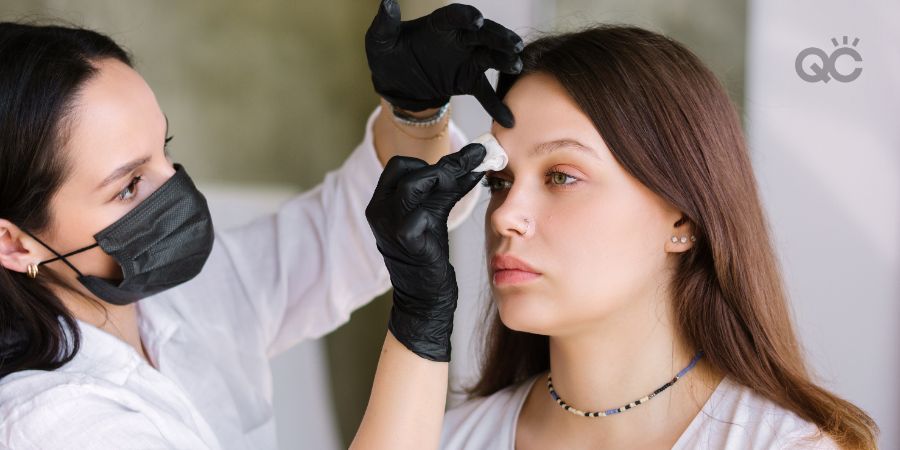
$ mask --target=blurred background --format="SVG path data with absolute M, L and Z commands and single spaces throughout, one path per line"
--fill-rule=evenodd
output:
M 757 174 L 789 288 L 798 328 L 812 365 L 824 385 L 868 411 L 882 427 L 882 448 L 900 448 L 900 389 L 895 381 L 900 373 L 900 61 L 900 4 L 894 0 L 847 2 L 752 0 L 471 0 L 486 16 L 507 25 L 527 39 L 541 32 L 563 31 L 598 22 L 630 23 L 670 35 L 696 52 L 722 80 L 743 117 Z M 187 167 L 209 198 L 218 227 L 236 226 L 275 209 L 283 200 L 318 183 L 327 171 L 337 168 L 363 136 L 366 117 L 377 104 L 365 59 L 363 36 L 377 8 L 377 0 L 209 2 L 92 0 L 0 0 L 0 20 L 55 20 L 96 29 L 113 37 L 132 52 L 138 69 L 153 88 L 170 122 L 172 156 Z M 320 341 L 304 343 L 274 360 L 275 405 L 281 448 L 346 448 L 362 416 L 386 326 L 389 300 L 383 296 L 355 313 L 349 323 Z M 484 202 L 453 237 L 454 260 L 462 290 L 454 339 L 451 406 L 463 398 L 459 391 L 476 377 L 480 329 L 486 286 L 481 253 Z M 852 82 L 809 83 L 798 76 L 795 58 L 805 48 L 818 47 L 830 53 L 843 36 L 861 39 L 856 49 L 863 62 L 839 59 L 836 68 L 844 74 L 862 66 L 862 74 Z M 454 120 L 472 137 L 489 129 L 489 119 L 471 98 L 454 99 Z M 434 0 L 401 0 L 404 19 L 419 17 L 446 3 Z

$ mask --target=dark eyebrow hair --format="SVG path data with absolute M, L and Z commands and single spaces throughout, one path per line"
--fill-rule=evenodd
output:
M 151 156 L 144 156 L 146 157 L 139 158 L 129 162 L 113 171 L 111 174 L 104 179 L 97 189 L 101 189 L 130 173 L 138 167 L 148 162 L 151 158 Z M 165 135 L 168 136 L 168 118 L 164 115 L 166 122 L 166 131 Z
M 138 167 L 148 162 L 151 158 L 149 155 L 129 162 L 113 171 L 109 176 L 105 178 L 98 188 L 101 189 L 130 173 Z
M 587 154 L 597 159 L 600 159 L 599 153 L 594 149 L 575 140 L 571 139 L 561 139 L 542 143 L 535 147 L 531 155 L 536 155 L 547 154 L 562 148 L 571 148 Z

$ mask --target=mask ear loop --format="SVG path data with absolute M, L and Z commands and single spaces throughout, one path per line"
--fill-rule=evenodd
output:
M 53 253 L 56 257 L 48 260 L 39 262 L 35 265 L 34 274 L 37 275 L 37 267 L 59 260 L 63 262 L 75 272 L 79 277 L 83 277 L 83 275 L 74 265 L 69 262 L 66 258 L 93 248 L 99 246 L 99 242 L 71 252 L 64 255 L 60 254 L 31 233 L 24 229 L 21 230 L 38 242 L 43 246 Z

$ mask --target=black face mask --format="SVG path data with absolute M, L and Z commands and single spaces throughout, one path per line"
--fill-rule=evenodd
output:
M 196 188 L 182 166 L 175 164 L 176 173 L 155 192 L 120 219 L 93 236 L 97 243 L 64 255 L 60 254 L 26 231 L 29 235 L 54 253 L 57 257 L 37 264 L 43 265 L 60 259 L 78 274 L 78 281 L 101 300 L 118 305 L 126 305 L 176 286 L 194 278 L 202 269 L 212 249 L 214 234 L 206 199 Z M 121 267 L 124 279 L 120 282 L 83 274 L 65 258 L 98 246 L 116 260 Z

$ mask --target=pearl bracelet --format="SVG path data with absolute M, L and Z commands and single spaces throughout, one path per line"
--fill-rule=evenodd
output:
M 403 125 L 422 128 L 433 126 L 440 122 L 447 114 L 449 110 L 450 104 L 449 102 L 439 108 L 435 114 L 429 117 L 423 118 L 417 118 L 396 107 L 391 103 L 391 108 L 393 115 L 393 120 L 397 123 Z

